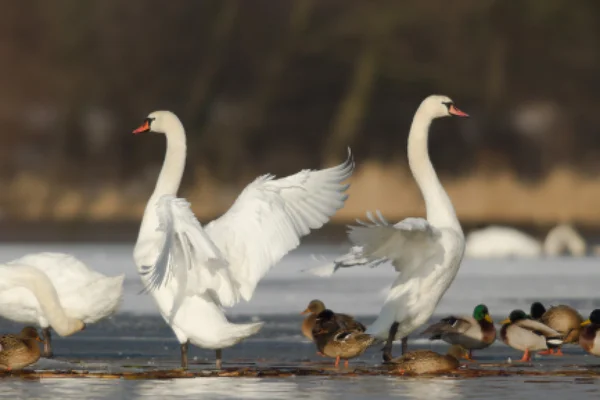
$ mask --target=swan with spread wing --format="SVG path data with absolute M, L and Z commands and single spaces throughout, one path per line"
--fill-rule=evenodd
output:
M 348 185 L 343 183 L 352 173 L 354 165 L 350 155 L 346 162 L 338 166 L 322 170 L 303 170 L 286 178 L 276 179 L 271 175 L 263 175 L 248 185 L 225 214 L 203 227 L 195 217 L 187 201 L 176 196 L 184 170 L 186 155 L 186 137 L 184 128 L 177 116 L 169 111 L 159 111 L 149 114 L 142 125 L 133 132 L 137 134 L 150 131 L 165 134 L 167 142 L 166 156 L 154 191 L 147 204 L 134 252 L 134 258 L 146 290 L 152 294 L 163 317 L 173 330 L 181 346 L 181 367 L 187 367 L 188 342 L 203 348 L 216 350 L 217 368 L 221 367 L 221 349 L 231 346 L 257 332 L 263 323 L 231 324 L 225 316 L 221 307 L 230 307 L 242 300 L 250 301 L 258 282 L 282 257 L 299 245 L 301 237 L 323 226 L 335 212 L 344 205 Z
M 426 207 L 427 218 L 407 218 L 395 224 L 390 224 L 378 211 L 376 216 L 367 212 L 369 223 L 358 221 L 361 226 L 351 226 L 348 235 L 353 245 L 350 252 L 331 263 L 313 270 L 317 275 L 329 275 L 339 268 L 358 266 L 374 267 L 390 261 L 399 275 L 392 285 L 378 318 L 365 332 L 387 342 L 384 348 L 384 360 L 388 361 L 392 359 L 391 353 L 393 340 L 402 338 L 402 353 L 406 352 L 407 336 L 429 319 L 441 298 L 456 276 L 464 253 L 465 243 L 463 232 L 450 199 L 441 184 L 430 160 L 428 152 L 429 127 L 434 119 L 452 116 L 467 117 L 468 115 L 457 108 L 452 100 L 446 96 L 432 95 L 424 100 L 415 113 L 408 139 L 408 160 L 411 171 L 422 193 Z

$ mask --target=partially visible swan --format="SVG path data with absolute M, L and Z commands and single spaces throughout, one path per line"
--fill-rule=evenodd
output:
M 429 319 L 441 298 L 457 275 L 464 251 L 464 236 L 452 204 L 438 178 L 429 158 L 428 149 L 429 128 L 433 119 L 455 115 L 463 117 L 469 116 L 456 108 L 452 100 L 445 96 L 433 95 L 426 98 L 416 111 L 408 138 L 408 159 L 411 171 L 425 199 L 427 218 L 407 218 L 394 225 L 387 222 L 378 211 L 377 218 L 368 212 L 369 223 L 350 227 L 349 238 L 353 245 L 349 253 L 318 269 L 322 276 L 339 268 L 360 265 L 373 267 L 389 260 L 400 274 L 393 284 L 376 321 L 368 327 L 366 333 L 387 340 L 384 350 L 384 360 L 390 361 L 393 340 L 402 338 L 402 353 L 406 352 L 407 336 Z
M 222 311 L 223 306 L 232 306 L 243 299 L 249 302 L 259 280 L 285 255 L 299 245 L 301 237 L 322 226 L 345 203 L 347 186 L 341 183 L 351 176 L 354 165 L 351 158 L 339 166 L 318 171 L 304 170 L 294 175 L 275 180 L 272 175 L 261 176 L 247 186 L 227 212 L 219 218 L 202 227 L 195 217 L 187 201 L 176 197 L 184 170 L 186 155 L 186 136 L 183 126 L 175 114 L 167 111 L 158 111 L 150 114 L 135 133 L 152 131 L 165 134 L 167 142 L 166 156 L 154 191 L 147 204 L 134 252 L 134 258 L 145 287 L 153 296 L 164 319 L 171 327 L 181 345 L 181 367 L 187 367 L 188 342 L 200 347 L 216 350 L 217 368 L 221 367 L 221 349 L 231 346 L 257 332 L 262 326 L 262 322 L 246 324 L 231 324 Z
M 53 286 L 64 309 L 65 314 L 72 318 L 80 320 L 87 324 L 96 322 L 113 314 L 117 310 L 122 298 L 122 287 L 125 274 L 113 277 L 108 277 L 91 269 L 72 255 L 60 253 L 34 253 L 10 262 L 3 267 L 5 271 L 20 265 L 29 266 L 45 274 Z M 34 291 L 21 287 L 7 285 L 0 293 L 0 316 L 25 324 L 31 324 L 41 326 L 44 337 L 44 357 L 52 357 L 52 351 L 50 327 L 54 328 L 59 334 L 64 337 L 49 320 L 48 311 L 35 295 Z
M 15 300 L 17 305 L 19 299 L 31 300 L 35 303 L 44 319 L 46 326 L 50 325 L 60 336 L 67 336 L 84 329 L 85 325 L 81 319 L 70 317 L 65 311 L 62 306 L 55 288 L 47 275 L 35 267 L 28 265 L 13 264 L 11 265 L 0 265 L 0 293 L 4 298 L 7 293 L 17 297 Z M 6 311 L 11 311 L 10 305 L 0 301 L 0 315 L 7 317 Z
M 529 258 L 537 258 L 545 255 L 553 257 L 560 256 L 565 251 L 574 256 L 586 256 L 586 243 L 582 236 L 569 224 L 560 224 L 549 231 L 543 243 L 533 237 L 513 228 L 501 226 L 492 226 L 469 233 L 466 239 L 465 258 L 501 258 L 506 257 Z

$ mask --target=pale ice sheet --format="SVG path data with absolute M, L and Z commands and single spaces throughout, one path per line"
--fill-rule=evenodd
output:
M 549 304 L 564 303 L 571 304 L 587 315 L 594 307 L 600 307 L 599 291 L 600 273 L 600 259 L 592 257 L 586 258 L 564 258 L 525 260 L 464 260 L 456 279 L 438 306 L 435 314 L 469 313 L 475 305 L 482 302 L 488 305 L 493 315 L 504 315 L 516 308 L 528 309 L 532 301 L 539 300 Z M 347 245 L 305 245 L 285 257 L 259 284 L 251 302 L 243 302 L 227 311 L 231 315 L 295 314 L 302 310 L 311 299 L 320 298 L 332 309 L 362 315 L 377 315 L 388 290 L 396 275 L 391 265 L 382 265 L 373 269 L 359 267 L 340 270 L 330 278 L 321 278 L 301 271 L 319 264 L 310 255 L 315 254 L 331 259 L 341 254 Z M 7 261 L 31 252 L 46 251 L 72 252 L 93 268 L 108 275 L 126 274 L 124 302 L 120 311 L 144 314 L 156 314 L 156 309 L 150 296 L 139 294 L 142 287 L 132 259 L 133 244 L 9 244 L 0 246 L 0 261 Z

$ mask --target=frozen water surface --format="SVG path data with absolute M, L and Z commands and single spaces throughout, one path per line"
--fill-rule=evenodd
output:
M 267 399 L 295 398 L 328 399 L 392 398 L 409 399 L 497 399 L 538 398 L 557 399 L 567 397 L 598 398 L 599 388 L 597 380 L 568 377 L 512 377 L 470 379 L 371 377 L 347 378 L 317 377 L 299 377 L 275 379 L 245 378 L 207 378 L 143 381 L 80 379 L 43 379 L 39 381 L 3 379 L 0 398 L 23 398 L 134 399 L 138 398 Z M 374 319 L 395 276 L 393 269 L 384 265 L 374 269 L 357 268 L 341 270 L 331 278 L 319 278 L 300 271 L 318 265 L 310 254 L 322 255 L 330 259 L 342 253 L 346 247 L 309 245 L 291 253 L 260 282 L 252 302 L 240 304 L 227 312 L 234 321 L 263 320 L 267 323 L 259 335 L 224 351 L 225 366 L 258 360 L 288 363 L 324 363 L 315 353 L 313 345 L 304 340 L 299 331 L 301 318 L 298 314 L 312 298 L 320 298 L 332 309 L 352 313 L 369 323 Z M 90 370 L 117 371 L 123 368 L 159 367 L 172 368 L 177 366 L 179 350 L 173 334 L 157 314 L 151 297 L 138 294 L 142 288 L 132 260 L 133 244 L 80 245 L 56 244 L 0 245 L 0 261 L 7 261 L 31 252 L 44 251 L 72 252 L 98 271 L 108 274 L 126 273 L 124 302 L 120 313 L 112 318 L 90 326 L 86 331 L 67 338 L 55 338 L 56 360 L 41 359 L 34 368 L 43 370 L 85 368 Z M 527 309 L 532 301 L 538 300 L 548 304 L 566 303 L 576 307 L 586 316 L 593 308 L 600 308 L 600 260 L 596 258 L 558 258 L 533 260 L 465 260 L 455 281 L 439 305 L 435 318 L 450 313 L 470 313 L 475 305 L 482 302 L 488 305 L 497 322 L 515 308 Z M 567 357 L 537 357 L 530 369 L 599 368 L 600 360 L 584 354 L 577 346 L 566 348 Z M 506 362 L 507 358 L 518 359 L 520 354 L 497 341 L 491 348 L 475 354 L 481 362 Z M 193 368 L 208 368 L 213 364 L 214 353 L 192 347 Z M 378 366 L 381 355 L 377 348 L 372 348 L 352 364 Z M 443 352 L 447 346 L 417 337 L 410 340 L 410 348 L 429 348 Z M 17 325 L 1 320 L 2 332 L 20 329 Z

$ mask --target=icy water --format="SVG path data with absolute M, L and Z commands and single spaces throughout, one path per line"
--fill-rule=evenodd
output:
M 147 398 L 260 399 L 303 398 L 320 399 L 422 399 L 520 399 L 535 398 L 558 399 L 567 397 L 598 398 L 600 391 L 599 380 L 582 376 L 538 377 L 514 376 L 459 379 L 455 377 L 418 378 L 377 376 L 339 377 L 238 378 L 205 378 L 139 381 L 87 379 L 54 379 L 28 380 L 9 378 L 1 380 L 0 398 L 128 399 Z M 370 323 L 378 312 L 395 274 L 389 266 L 370 269 L 343 270 L 330 278 L 319 278 L 303 273 L 303 269 L 319 265 L 309 255 L 320 254 L 330 258 L 344 250 L 337 246 L 308 246 L 289 255 L 261 282 L 251 303 L 242 303 L 227 312 L 233 321 L 263 320 L 267 324 L 258 335 L 223 352 L 225 367 L 241 365 L 299 365 L 330 368 L 331 363 L 315 354 L 314 346 L 301 336 L 299 329 L 302 318 L 299 314 L 311 299 L 320 298 L 333 309 L 358 315 L 364 323 Z M 13 259 L 29 252 L 44 251 L 72 252 L 94 268 L 107 274 L 126 273 L 124 302 L 119 315 L 91 326 L 85 331 L 70 337 L 55 339 L 55 360 L 41 359 L 33 368 L 37 370 L 76 369 L 112 372 L 128 369 L 175 368 L 179 360 L 179 348 L 171 331 L 157 315 L 151 297 L 139 294 L 141 286 L 131 258 L 132 245 L 8 245 L 0 247 L 0 261 Z M 502 319 L 514 308 L 527 308 L 536 299 L 548 304 L 567 303 L 577 308 L 586 316 L 593 308 L 600 308 L 600 258 L 561 258 L 548 260 L 465 261 L 455 281 L 438 307 L 435 318 L 451 313 L 470 313 L 475 303 L 486 302 L 496 322 Z M 586 355 L 576 346 L 565 348 L 566 357 L 536 357 L 531 364 L 507 363 L 506 369 L 519 368 L 525 370 L 600 370 L 600 359 Z M 497 341 L 492 347 L 475 354 L 479 363 L 503 363 L 520 358 L 520 353 Z M 191 369 L 211 368 L 214 360 L 213 352 L 191 347 Z M 378 367 L 382 354 L 374 347 L 350 364 L 361 367 Z M 444 344 L 429 342 L 416 336 L 409 343 L 410 349 L 423 348 L 444 352 L 447 348 Z M 0 320 L 1 332 L 19 329 L 17 325 Z

